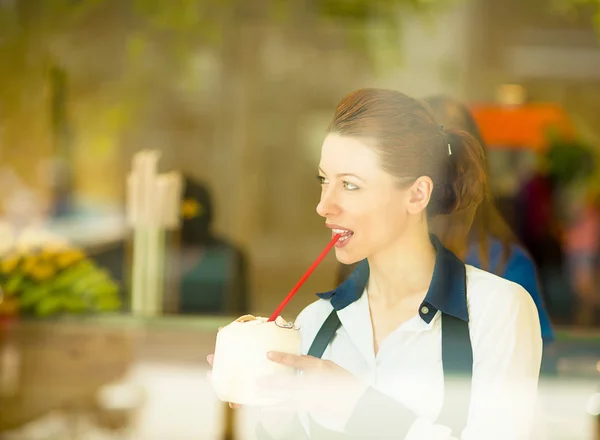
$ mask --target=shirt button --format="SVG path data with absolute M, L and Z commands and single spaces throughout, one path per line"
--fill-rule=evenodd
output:
M 429 308 L 427 306 L 423 306 L 421 309 L 421 312 L 426 315 L 427 314 L 429 313 Z

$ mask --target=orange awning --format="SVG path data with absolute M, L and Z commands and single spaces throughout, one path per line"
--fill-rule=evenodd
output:
M 546 148 L 548 143 L 548 131 L 552 129 L 565 138 L 571 138 L 575 136 L 575 130 L 565 110 L 560 105 L 549 103 L 541 104 L 526 104 L 512 107 L 499 105 L 471 105 L 472 113 L 480 129 L 483 138 L 489 148 L 516 148 L 542 150 Z

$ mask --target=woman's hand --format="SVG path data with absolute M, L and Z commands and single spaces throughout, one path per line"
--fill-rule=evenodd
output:
M 349 372 L 333 362 L 305 355 L 300 356 L 281 352 L 268 352 L 268 358 L 273 361 L 296 369 L 302 374 L 296 375 L 277 375 L 265 377 L 259 381 L 259 386 L 265 397 L 271 397 L 285 402 L 283 406 L 295 411 L 312 410 L 330 410 L 350 412 L 366 388 L 362 383 Z
M 332 361 L 322 359 L 306 355 L 297 355 L 280 352 L 272 351 L 267 354 L 269 359 L 274 362 L 292 367 L 306 374 L 318 375 L 322 377 L 326 376 L 330 379 L 345 379 L 349 380 L 354 379 L 353 375 Z

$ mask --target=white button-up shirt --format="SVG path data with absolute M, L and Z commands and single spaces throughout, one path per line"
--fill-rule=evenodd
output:
M 298 317 L 303 346 L 302 351 L 306 354 L 324 321 L 335 307 L 342 325 L 321 358 L 333 361 L 370 386 L 353 412 L 341 418 L 324 412 L 302 414 L 300 418 L 306 430 L 310 431 L 310 417 L 318 425 L 328 430 L 366 438 L 380 439 L 480 440 L 484 439 L 513 440 L 530 439 L 542 352 L 542 340 L 537 309 L 530 295 L 519 285 L 468 265 L 460 274 L 458 259 L 437 242 L 438 253 L 432 284 L 418 314 L 402 324 L 384 340 L 375 356 L 366 281 L 364 277 L 340 295 L 340 288 L 327 294 L 304 309 Z M 468 321 L 473 357 L 473 374 L 469 379 L 472 390 L 456 406 L 470 402 L 466 428 L 460 432 L 452 432 L 451 428 L 437 423 L 445 393 L 441 335 L 442 311 Z M 351 293 L 358 285 L 360 292 Z

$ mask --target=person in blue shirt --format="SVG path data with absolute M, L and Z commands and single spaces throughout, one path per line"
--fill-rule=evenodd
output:
M 467 234 L 467 240 L 463 240 L 464 234 L 459 233 L 448 239 L 446 244 L 464 259 L 465 263 L 488 271 L 519 284 L 527 290 L 532 297 L 538 309 L 539 316 L 543 339 L 546 343 L 554 340 L 554 334 L 548 313 L 540 289 L 537 271 L 535 263 L 510 229 L 489 195 L 472 213 L 472 223 Z M 485 149 L 486 145 L 481 135 L 474 119 L 465 105 L 445 96 L 434 96 L 424 99 L 438 122 L 446 127 L 464 130 L 476 138 Z M 443 223 L 444 219 L 439 217 L 438 222 Z M 468 225 L 469 219 L 465 219 L 464 224 Z
M 432 229 L 440 238 L 445 246 L 470 265 L 482 269 L 519 284 L 532 296 L 538 310 L 543 340 L 546 344 L 553 341 L 555 337 L 549 316 L 540 289 L 537 270 L 534 262 L 511 230 L 488 194 L 482 203 L 473 210 L 468 210 L 439 217 L 432 221 Z M 436 121 L 446 128 L 454 128 L 466 131 L 478 140 L 485 149 L 485 145 L 475 122 L 466 105 L 444 96 L 433 96 L 424 100 L 434 114 Z M 338 285 L 355 269 L 354 264 L 341 267 L 338 278 Z

